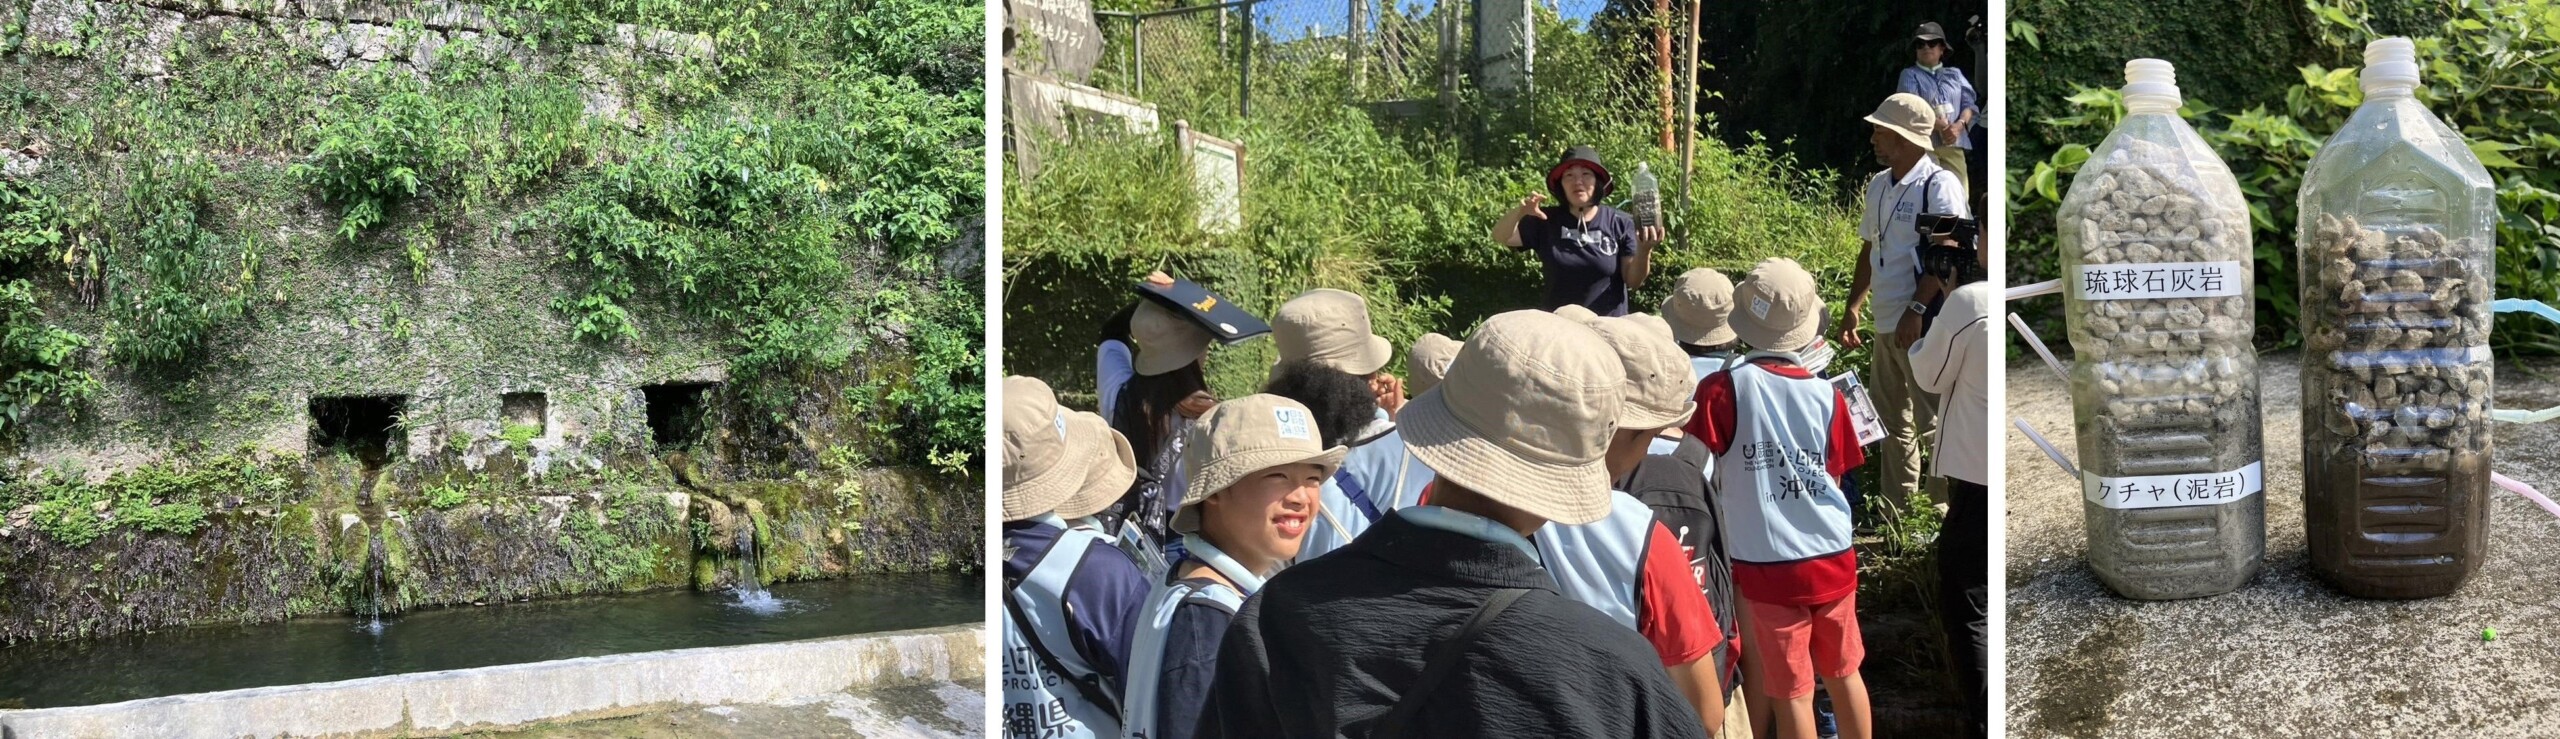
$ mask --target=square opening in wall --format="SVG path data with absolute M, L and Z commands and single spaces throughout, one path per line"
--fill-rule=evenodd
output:
M 709 401 L 716 383 L 671 383 L 642 387 L 653 443 L 659 449 L 687 448 L 694 445 L 704 436 L 709 420 Z
M 547 394 L 539 392 L 520 392 L 502 394 L 502 421 L 505 435 L 511 438 L 520 435 L 531 438 L 548 436 L 548 423 Z
M 309 402 L 311 454 L 315 456 L 340 452 L 348 453 L 369 467 L 378 467 L 398 457 L 406 445 L 406 431 L 400 424 L 408 397 L 403 395 L 386 396 L 316 396 Z

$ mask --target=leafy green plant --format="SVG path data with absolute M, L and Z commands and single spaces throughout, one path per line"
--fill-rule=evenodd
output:
M 25 418 L 48 403 L 72 404 L 97 391 L 97 380 L 78 366 L 80 353 L 90 345 L 86 336 L 44 322 L 46 313 L 38 292 L 25 277 L 39 264 L 54 260 L 64 240 L 56 223 L 52 199 L 32 185 L 13 180 L 0 180 L 0 438 L 11 436 L 21 428 Z
M 461 481 L 449 480 L 429 486 L 425 491 L 425 502 L 431 508 L 437 510 L 449 510 L 468 502 L 471 497 L 471 485 Z
M 194 153 L 170 151 L 137 156 L 113 230 L 107 233 L 102 252 L 108 294 L 108 348 L 117 359 L 135 364 L 178 365 L 203 343 L 216 327 L 245 313 L 261 264 L 261 245 L 254 237 L 225 235 L 215 228 L 213 210 L 216 170 L 209 161 Z
M 317 191 L 323 201 L 341 208 L 341 222 L 336 234 L 352 244 L 368 229 L 386 220 L 397 205 L 417 195 L 427 172 L 436 167 L 440 156 L 438 123 L 443 114 L 437 101 L 403 75 L 376 70 L 371 76 L 373 94 L 343 93 L 333 98 L 322 120 L 316 123 L 319 143 L 307 161 L 294 164 L 291 174 Z
M 513 422 L 505 424 L 500 437 L 507 441 L 511 448 L 521 451 L 530 448 L 530 441 L 539 438 L 543 435 L 543 427 L 537 424 L 522 424 Z
M 244 451 L 201 461 L 183 460 L 154 464 L 115 474 L 95 484 L 74 468 L 47 470 L 25 480 L 0 485 L 0 500 L 13 507 L 30 504 L 38 507 L 31 524 L 47 537 L 67 547 L 79 548 L 122 528 L 149 534 L 190 535 L 200 529 L 219 498 L 264 504 L 281 502 L 289 482 L 271 471 L 257 457 Z

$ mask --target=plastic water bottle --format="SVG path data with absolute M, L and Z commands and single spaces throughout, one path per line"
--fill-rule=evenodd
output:
M 2076 358 L 2072 382 L 2090 567 L 2104 584 L 2125 597 L 2151 600 L 2199 597 L 2228 592 L 2246 583 L 2262 567 L 2264 546 L 2263 452 L 2256 356 L 2249 341 L 2254 330 L 2252 252 L 2246 202 L 2231 171 L 2176 112 L 2182 101 L 2170 63 L 2140 58 L 2126 64 L 2126 115 L 2081 168 L 2057 213 L 2058 247 L 2066 280 L 2065 311 Z
M 2461 136 L 2415 98 L 2421 69 L 2411 40 L 2387 37 L 2368 44 L 2360 80 L 2365 99 L 2312 159 L 2298 199 L 2304 357 L 2301 366 L 2304 456 L 2304 516 L 2312 570 L 2341 591 L 2360 597 L 2409 598 L 2445 595 L 2456 590 L 2486 555 L 2493 376 L 2489 343 L 2497 213 L 2496 184 Z
M 1639 227 L 1661 227 L 1661 205 L 1658 179 L 1650 172 L 1647 164 L 1640 162 L 1638 169 L 1632 179 L 1634 216 Z

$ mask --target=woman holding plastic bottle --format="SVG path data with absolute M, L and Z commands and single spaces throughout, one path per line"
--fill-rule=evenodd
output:
M 1629 292 L 1642 285 L 1650 272 L 1652 249 L 1663 240 L 1664 230 L 1659 224 L 1659 194 L 1651 194 L 1653 225 L 1641 225 L 1635 216 L 1601 202 L 1614 191 L 1614 179 L 1591 146 L 1574 146 L 1545 175 L 1547 193 L 1530 195 L 1502 216 L 1493 227 L 1492 237 L 1504 246 L 1533 251 L 1541 262 L 1544 284 L 1539 308 L 1549 310 L 1566 305 L 1581 305 L 1602 316 L 1624 316 L 1629 310 Z M 1551 195 L 1560 205 L 1544 205 Z M 1650 179 L 1649 173 L 1640 172 L 1640 179 Z

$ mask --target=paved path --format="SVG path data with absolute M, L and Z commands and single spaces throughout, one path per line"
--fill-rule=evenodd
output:
M 2302 515 L 2298 356 L 2276 355 L 2262 358 L 2267 492 L 2267 564 L 2259 578 L 2232 594 L 2184 601 L 2139 603 L 2111 595 L 2086 569 L 2082 509 L 2075 485 L 2003 417 L 2007 445 L 2007 728 L 2011 737 L 2223 736 L 2227 737 L 2550 736 L 2560 727 L 2560 520 L 2511 492 L 2492 492 L 2489 556 L 2477 574 L 2452 596 L 2420 601 L 2366 601 L 2339 596 L 2309 573 Z M 2024 417 L 2068 455 L 2074 448 L 2070 399 L 2065 384 L 2031 356 L 2009 367 L 2008 415 Z M 2546 491 L 2560 491 L 2560 422 L 2530 426 L 2496 424 L 2496 470 Z M 2533 377 L 2502 361 L 2497 394 L 2500 407 L 2539 408 L 2560 402 L 2560 365 Z M 2499 637 L 2484 642 L 2481 630 L 2494 627 Z
M 668 739 L 687 738 L 842 737 L 866 739 L 919 739 L 972 738 L 988 735 L 983 716 L 984 694 L 979 686 L 943 682 L 873 689 L 855 693 L 835 693 L 774 705 L 682 707 L 639 716 L 536 727 L 514 732 L 474 735 L 528 739 Z

